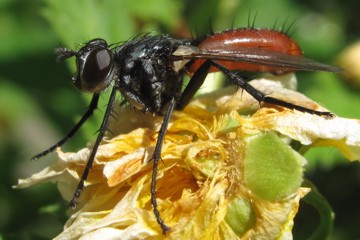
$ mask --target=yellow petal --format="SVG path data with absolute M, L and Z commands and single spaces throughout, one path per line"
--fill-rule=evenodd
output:
M 68 211 L 70 218 L 66 224 L 64 231 L 55 239 L 114 239 L 118 238 L 157 239 L 290 239 L 293 220 L 298 208 L 300 199 L 310 190 L 298 187 L 301 181 L 302 171 L 300 166 L 299 183 L 290 191 L 286 191 L 278 197 L 266 199 L 261 194 L 257 194 L 246 180 L 246 169 L 244 160 L 249 144 L 249 138 L 271 132 L 278 139 L 291 138 L 304 144 L 331 145 L 336 146 L 350 159 L 360 159 L 359 121 L 340 118 L 328 119 L 287 109 L 269 104 L 263 104 L 261 109 L 259 103 L 245 92 L 240 90 L 235 93 L 234 88 L 229 88 L 194 99 L 184 111 L 173 113 L 162 148 L 162 156 L 158 169 L 156 195 L 160 213 L 165 223 L 171 227 L 171 231 L 165 236 L 156 221 L 151 204 L 150 197 L 152 166 L 151 158 L 157 138 L 157 134 L 162 118 L 154 118 L 148 115 L 142 116 L 128 109 L 121 109 L 119 116 L 128 116 L 110 123 L 111 132 L 118 134 L 114 137 L 104 140 L 99 147 L 93 166 L 81 195 L 77 209 Z M 54 164 L 28 179 L 19 181 L 18 187 L 26 187 L 46 181 L 56 181 L 64 199 L 70 200 L 88 159 L 91 147 L 72 153 L 65 153 L 58 151 L 58 159 Z M 316 110 L 326 110 L 318 104 L 293 90 L 296 86 L 296 80 L 292 74 L 281 77 L 269 77 L 252 81 L 251 84 L 269 95 Z M 236 229 L 236 223 L 244 225 Z

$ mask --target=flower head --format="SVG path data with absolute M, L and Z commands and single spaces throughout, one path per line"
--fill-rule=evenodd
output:
M 123 126 L 131 123 L 133 130 L 104 140 L 97 153 L 95 161 L 76 210 L 69 210 L 70 218 L 67 222 L 63 232 L 55 239 L 119 239 L 169 238 L 173 239 L 289 239 L 300 199 L 309 192 L 309 188 L 301 187 L 303 179 L 303 167 L 307 160 L 289 146 L 290 140 L 295 140 L 304 145 L 330 145 L 339 148 L 345 156 L 352 160 L 360 160 L 360 124 L 358 120 L 344 119 L 337 117 L 331 119 L 265 104 L 261 108 L 258 102 L 241 89 L 236 92 L 234 88 L 228 88 L 198 98 L 191 102 L 187 108 L 173 114 L 162 149 L 162 160 L 159 164 L 157 180 L 157 199 L 161 215 L 166 224 L 171 227 L 171 231 L 164 237 L 153 214 L 150 199 L 150 188 L 152 169 L 151 157 L 162 118 L 148 116 L 144 118 L 129 109 L 119 109 L 119 120 L 113 121 L 110 127 L 113 133 L 124 132 Z M 52 165 L 27 179 L 19 181 L 18 187 L 26 187 L 40 182 L 55 181 L 65 200 L 70 200 L 80 178 L 92 147 L 90 147 L 75 153 L 64 153 L 58 148 L 58 160 Z M 269 77 L 251 82 L 255 87 L 274 97 L 316 110 L 325 111 L 322 107 L 299 93 L 286 88 L 295 84 L 294 75 L 287 75 L 281 79 Z M 126 116 L 125 121 L 121 120 L 121 116 Z

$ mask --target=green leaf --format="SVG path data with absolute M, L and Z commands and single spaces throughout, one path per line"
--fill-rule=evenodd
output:
M 296 192 L 303 180 L 303 166 L 305 161 L 303 157 L 295 151 L 288 145 L 281 140 L 278 136 L 272 133 L 268 133 L 248 138 L 246 147 L 244 168 L 245 177 L 245 183 L 250 190 L 260 198 L 272 201 L 277 200 Z

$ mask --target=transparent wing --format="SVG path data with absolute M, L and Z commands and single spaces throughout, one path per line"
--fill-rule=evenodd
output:
M 284 69 L 296 71 L 300 70 L 305 71 L 317 71 L 336 72 L 340 72 L 344 70 L 342 68 L 321 63 L 311 59 L 306 58 L 302 56 L 292 55 L 266 49 L 250 47 L 236 47 L 236 49 L 216 50 L 200 50 L 194 47 L 184 46 L 186 49 L 178 51 L 174 55 L 182 59 L 189 59 L 196 60 L 194 59 L 205 60 L 209 59 L 214 60 L 219 60 L 235 62 L 239 62 L 255 64 L 272 67 L 278 67 L 279 70 Z

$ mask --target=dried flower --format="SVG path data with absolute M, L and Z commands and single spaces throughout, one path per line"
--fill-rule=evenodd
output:
M 152 163 L 148 162 L 157 138 L 157 129 L 161 122 L 161 118 L 143 117 L 127 108 L 119 110 L 119 118 L 111 123 L 112 132 L 121 132 L 126 124 L 150 127 L 138 127 L 126 134 L 121 134 L 103 141 L 99 149 L 92 169 L 76 210 L 69 210 L 70 219 L 66 223 L 64 230 L 56 239 L 193 239 L 292 239 L 293 220 L 297 212 L 300 199 L 311 190 L 302 186 L 304 158 L 289 146 L 290 140 L 295 140 L 305 145 L 334 146 L 340 149 L 346 157 L 352 160 L 360 160 L 360 121 L 337 117 L 328 119 L 313 115 L 266 104 L 260 108 L 259 103 L 241 90 L 235 92 L 234 88 L 228 88 L 196 98 L 185 110 L 174 113 L 168 129 L 163 147 L 157 182 L 157 195 L 160 213 L 166 224 L 171 227 L 171 231 L 164 237 L 154 217 L 150 201 L 150 188 Z M 70 200 L 78 182 L 89 155 L 91 147 L 72 153 L 64 153 L 58 148 L 58 160 L 52 165 L 27 179 L 19 181 L 18 187 L 26 187 L 42 182 L 55 181 L 65 201 Z M 269 77 L 252 81 L 252 85 L 272 96 L 317 110 L 325 110 L 308 98 L 286 87 L 293 86 L 296 82 L 292 74 L 281 77 Z

